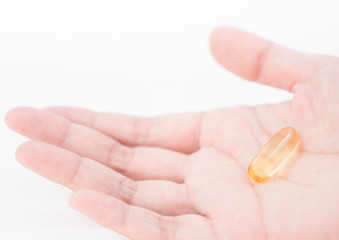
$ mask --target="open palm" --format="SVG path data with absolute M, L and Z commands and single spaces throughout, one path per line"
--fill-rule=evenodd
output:
M 141 118 L 116 114 L 96 113 L 81 109 L 58 107 L 41 110 L 29 108 L 16 108 L 7 115 L 6 122 L 11 128 L 33 140 L 22 144 L 17 151 L 17 159 L 25 166 L 42 175 L 75 191 L 70 200 L 73 207 L 101 224 L 133 239 L 164 239 L 168 240 L 207 239 L 339 239 L 339 64 L 339 59 L 327 56 L 302 54 L 271 43 L 248 33 L 227 27 L 214 30 L 211 39 L 212 53 L 223 66 L 244 78 L 294 92 L 293 100 L 273 105 L 224 109 L 201 113 L 178 114 L 153 118 Z M 247 167 L 260 148 L 277 131 L 286 126 L 294 127 L 300 134 L 303 142 L 301 153 L 276 176 L 264 183 L 251 182 L 247 174 Z

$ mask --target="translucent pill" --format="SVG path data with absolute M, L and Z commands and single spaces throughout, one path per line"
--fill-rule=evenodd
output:
M 248 173 L 251 179 L 257 182 L 262 182 L 273 176 L 279 169 L 282 165 L 292 158 L 299 148 L 301 142 L 299 135 L 294 128 L 288 127 L 282 129 L 269 140 L 262 148 L 252 161 L 248 169 Z

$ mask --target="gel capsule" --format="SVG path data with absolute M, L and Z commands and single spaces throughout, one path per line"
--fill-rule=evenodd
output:
M 300 139 L 299 135 L 294 128 L 288 127 L 282 129 L 269 140 L 262 148 L 252 161 L 248 169 L 248 173 L 251 179 L 257 182 L 262 182 L 266 180 L 275 174 L 283 164 L 293 157 L 294 153 L 299 149 L 300 143 Z

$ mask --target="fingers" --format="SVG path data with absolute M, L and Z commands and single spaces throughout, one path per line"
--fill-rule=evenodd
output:
M 173 239 L 177 240 L 196 239 L 207 240 L 216 239 L 211 226 L 202 216 L 196 215 L 188 215 L 173 217 L 168 217 L 160 215 L 146 209 L 129 205 L 114 198 L 98 192 L 85 190 L 74 193 L 70 199 L 70 203 L 72 207 L 100 224 L 116 231 L 131 239 L 139 240 L 150 239 Z
M 183 154 L 163 149 L 143 147 L 135 148 L 125 147 L 115 140 L 95 130 L 82 125 L 71 123 L 66 119 L 50 112 L 37 110 L 30 108 L 17 108 L 8 113 L 6 120 L 9 127 L 25 136 L 35 140 L 43 141 L 69 150 L 80 156 L 89 158 L 95 160 L 128 176 L 134 179 L 140 180 L 145 179 L 156 179 L 169 180 L 177 182 L 183 182 L 183 175 L 182 168 L 186 161 L 187 156 Z
M 257 81 L 264 84 L 292 91 L 293 87 L 299 82 L 306 81 L 322 68 L 328 65 L 338 61 L 338 59 L 333 57 L 307 54 L 297 52 L 275 44 L 247 32 L 229 27 L 220 27 L 213 32 L 210 39 L 210 47 L 213 55 L 218 62 L 227 69 L 236 74 L 246 79 L 253 81 Z
M 19 147 L 16 153 L 16 157 L 21 164 L 35 172 L 55 182 L 66 186 L 73 190 L 87 189 L 91 189 L 105 193 L 115 197 L 126 203 L 147 208 L 165 215 L 175 215 L 191 213 L 196 213 L 190 202 L 184 185 L 166 181 L 134 181 L 98 163 L 87 158 L 82 158 L 69 151 L 41 142 L 30 141 L 23 144 Z
M 60 115 L 72 122 L 93 128 L 115 139 L 124 144 L 131 146 L 149 146 L 165 148 L 185 153 L 191 153 L 197 151 L 199 148 L 199 138 L 200 122 L 202 117 L 202 113 L 173 114 L 175 115 L 160 116 L 153 118 L 145 118 L 119 114 L 99 113 L 77 108 L 54 107 L 52 108 L 48 108 L 47 110 Z

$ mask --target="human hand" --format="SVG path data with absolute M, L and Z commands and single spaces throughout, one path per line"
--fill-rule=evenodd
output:
M 309 239 L 338 239 L 339 233 L 339 94 L 339 59 L 329 56 L 302 54 L 276 45 L 240 30 L 224 27 L 214 31 L 211 38 L 211 50 L 217 61 L 226 68 L 246 79 L 294 92 L 293 100 L 277 104 L 252 107 L 239 107 L 200 113 L 177 114 L 152 118 L 142 118 L 115 114 L 97 113 L 81 109 L 58 107 L 41 110 L 26 108 L 17 108 L 8 113 L 6 120 L 9 127 L 33 140 L 20 145 L 15 155 L 20 163 L 47 178 L 75 190 L 69 202 L 74 208 L 106 227 L 114 230 L 132 239 L 209 239 Z M 251 182 L 247 174 L 248 165 L 259 150 L 277 131 L 286 126 L 294 127 L 300 134 L 303 142 L 301 152 L 276 176 L 264 183 Z

